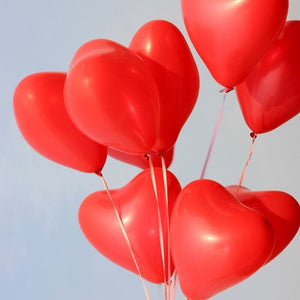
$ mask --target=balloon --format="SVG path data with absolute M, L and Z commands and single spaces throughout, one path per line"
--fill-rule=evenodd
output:
M 241 202 L 245 205 L 261 213 L 268 221 L 271 225 L 274 232 L 274 247 L 271 255 L 267 261 L 268 262 L 278 255 L 289 244 L 296 234 L 300 225 L 300 208 L 298 202 L 290 195 L 284 192 L 278 191 L 252 191 L 245 189 L 239 189 L 237 193 L 237 186 L 231 186 L 226 188 Z
M 142 277 L 151 282 L 156 283 L 160 283 L 164 282 L 164 269 L 163 269 L 159 235 L 158 214 L 157 206 L 151 176 L 150 170 L 148 169 L 138 174 L 132 181 L 122 188 L 111 191 L 112 198 L 119 210 L 120 215 L 137 261 Z M 79 210 L 79 222 L 82 230 L 89 242 L 101 253 L 109 259 L 119 265 L 137 274 L 136 268 L 130 253 L 129 248 L 123 235 L 112 205 L 107 195 L 106 191 L 98 191 L 87 197 L 82 203 Z M 157 183 L 158 200 L 162 223 L 162 231 L 165 242 L 167 238 L 166 207 L 164 186 L 163 182 L 162 169 L 158 168 L 154 168 L 154 172 Z M 177 196 L 181 190 L 180 184 L 176 178 L 171 172 L 167 171 L 168 202 L 169 214 L 171 213 Z M 167 264 L 167 248 L 164 244 L 166 266 Z M 171 273 L 173 273 L 174 267 L 171 261 Z M 167 276 L 167 267 L 165 270 Z
M 97 56 L 97 53 L 101 52 L 101 49 L 106 49 L 103 47 L 114 47 L 114 42 L 113 42 L 109 40 L 101 39 L 95 39 L 89 41 L 84 44 L 77 50 L 72 59 L 69 68 L 70 69 L 80 60 L 83 58 L 92 54 L 96 54 Z
M 234 285 L 250 276 L 264 264 L 271 254 L 274 243 L 273 231 L 266 218 L 254 210 L 243 205 L 223 186 L 212 180 L 201 179 L 190 183 L 181 192 L 178 197 L 172 213 L 170 233 L 172 255 L 182 291 L 189 300 L 202 300 L 207 299 L 221 291 Z
M 184 22 L 189 36 L 195 48 L 212 75 L 217 82 L 226 87 L 233 87 L 240 83 L 247 75 L 267 50 L 279 34 L 285 22 L 288 9 L 288 0 L 210 0 L 181 0 Z
M 272 46 L 242 83 L 238 85 L 235 89 L 244 118 L 247 124 L 256 134 L 270 131 L 276 128 L 295 116 L 300 112 L 300 42 L 299 38 L 300 34 L 300 21 L 288 21 L 278 39 Z
M 173 147 L 176 141 L 182 127 L 192 111 L 196 102 L 199 90 L 199 76 L 197 67 L 186 40 L 176 26 L 169 22 L 162 20 L 155 20 L 147 23 L 140 28 L 134 36 L 130 44 L 129 48 L 137 53 L 142 59 L 145 65 L 149 70 L 157 86 L 160 100 L 160 122 L 158 140 L 153 148 L 158 151 L 164 151 Z
M 99 40 L 96 42 L 92 42 L 91 51 L 85 52 L 79 49 L 80 54 L 76 54 L 67 75 L 65 87 L 65 100 L 67 111 L 78 128 L 92 139 L 108 147 L 115 148 L 122 151 L 134 154 L 144 154 L 151 150 L 157 140 L 159 121 L 159 102 L 157 90 L 154 81 L 140 58 L 136 54 L 124 47 L 112 41 L 104 40 Z M 90 48 L 86 44 L 84 47 Z
M 72 122 L 67 113 L 64 105 L 63 92 L 66 73 L 56 73 L 46 72 L 40 73 L 32 74 L 24 78 L 17 86 L 14 95 L 14 111 L 16 120 L 19 128 L 23 136 L 30 146 L 45 157 L 58 163 L 83 172 L 96 172 L 101 170 L 106 160 L 107 152 L 107 148 L 91 140 L 78 130 Z
M 112 148 L 108 148 L 108 155 L 114 158 L 119 160 L 133 165 L 143 169 L 149 168 L 149 161 L 147 157 L 147 155 L 135 155 L 123 152 L 117 150 Z M 165 160 L 166 168 L 167 168 L 171 165 L 173 158 L 174 148 L 170 148 L 172 149 L 166 151 L 162 154 L 159 154 L 152 150 L 148 153 L 151 155 L 153 166 L 158 167 L 162 167 L 161 155 L 164 155 L 163 156 Z

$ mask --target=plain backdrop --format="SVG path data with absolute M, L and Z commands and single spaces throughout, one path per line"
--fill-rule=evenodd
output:
M 197 105 L 182 131 L 176 145 L 175 156 L 171 169 L 183 186 L 200 176 L 223 96 L 218 92 L 222 87 L 215 82 L 192 47 L 183 24 L 180 1 L 164 0 L 125 0 L 98 1 L 92 0 L 47 0 L 7 1 L 1 0 L 0 21 L 1 38 L 0 55 L 0 154 L 0 299 L 45 300 L 60 299 L 64 300 L 103 299 L 113 300 L 126 299 L 146 299 L 138 277 L 107 260 L 90 245 L 79 228 L 77 217 L 78 208 L 82 200 L 92 192 L 103 189 L 102 184 L 96 176 L 79 172 L 56 164 L 37 154 L 23 139 L 15 123 L 12 106 L 14 89 L 22 78 L 32 73 L 43 71 L 66 71 L 75 52 L 83 43 L 96 38 L 107 38 L 127 46 L 135 32 L 145 23 L 154 19 L 164 19 L 172 22 L 181 30 L 190 45 L 199 69 L 201 86 Z M 259 136 L 255 144 L 253 156 L 245 176 L 244 185 L 253 190 L 282 190 L 300 200 L 299 168 L 300 164 L 299 115 L 277 129 Z M 242 299 L 247 300 L 300 300 L 300 242 L 298 234 L 284 252 L 245 281 L 215 296 L 216 300 Z M 207 171 L 206 177 L 217 181 L 224 185 L 237 184 L 248 155 L 251 142 L 250 130 L 245 124 L 234 93 L 229 93 L 226 100 L 222 122 Z M 121 187 L 134 177 L 141 170 L 109 158 L 103 172 L 111 188 Z M 300 0 L 291 0 L 288 19 L 300 19 Z M 152 300 L 163 299 L 162 286 L 147 284 Z M 179 291 L 176 299 L 186 299 Z

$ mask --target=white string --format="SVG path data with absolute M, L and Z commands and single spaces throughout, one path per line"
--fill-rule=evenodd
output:
M 223 100 L 222 102 L 218 116 L 217 122 L 215 126 L 214 132 L 210 143 L 209 149 L 207 153 L 206 159 L 204 164 L 200 178 L 201 179 L 203 179 L 204 178 L 208 163 L 210 159 L 213 147 L 214 146 L 217 135 L 220 125 L 223 113 L 225 100 L 226 98 L 226 94 L 231 90 L 225 89 L 220 92 L 224 92 Z
M 163 230 L 161 217 L 159 203 L 157 187 L 154 169 L 152 160 L 151 155 L 148 155 L 150 171 L 151 175 L 152 182 L 156 200 L 158 217 L 158 227 L 159 233 L 160 245 L 162 261 L 163 271 L 165 290 L 165 299 L 167 300 L 168 298 L 168 291 L 165 270 L 166 270 L 165 259 L 164 247 Z
M 106 190 L 108 196 L 112 205 L 123 235 L 127 244 L 132 258 L 135 265 L 141 281 L 147 300 L 151 300 L 149 293 L 146 287 L 146 285 L 140 271 L 137 261 L 135 257 L 134 252 L 125 228 L 122 220 L 118 210 L 113 200 L 107 183 L 104 177 L 101 172 L 99 172 L 95 174 L 99 176 L 100 176 L 102 180 L 104 186 Z
M 169 202 L 168 195 L 168 189 L 167 174 L 167 170 L 164 157 L 161 154 L 161 161 L 162 167 L 163 179 L 165 194 L 166 214 L 167 234 L 167 257 L 168 261 L 167 272 L 167 276 L 168 278 L 166 283 L 167 285 L 167 300 L 171 300 L 170 298 L 171 294 L 170 294 L 171 274 L 171 259 L 170 240 L 170 228 L 169 207 L 168 200 Z

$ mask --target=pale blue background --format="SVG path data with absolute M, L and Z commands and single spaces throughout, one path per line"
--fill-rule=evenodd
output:
M 100 299 L 116 300 L 125 299 L 146 299 L 138 277 L 106 260 L 87 242 L 80 230 L 77 220 L 77 211 L 82 200 L 91 193 L 102 188 L 102 184 L 96 176 L 75 171 L 56 164 L 44 158 L 31 149 L 23 139 L 16 126 L 12 109 L 12 100 L 14 89 L 20 80 L 28 74 L 43 71 L 66 71 L 74 53 L 83 43 L 96 38 L 106 38 L 127 45 L 140 26 L 153 19 L 166 19 L 177 25 L 187 38 L 181 14 L 180 1 L 164 0 L 143 1 L 139 0 L 80 1 L 76 0 L 47 0 L 7 1 L 1 0 L 0 19 L 1 40 L 0 53 L 0 132 L 1 138 L 0 163 L 1 167 L 0 180 L 0 299 L 26 300 L 59 299 L 67 300 Z M 300 200 L 299 168 L 300 164 L 299 151 L 300 147 L 299 130 L 299 116 L 275 130 L 260 136 L 256 142 L 253 158 L 246 173 L 244 185 L 254 190 L 284 190 Z M 175 159 L 171 169 L 179 179 L 183 186 L 192 180 L 199 178 L 222 98 L 218 92 L 221 87 L 215 83 L 194 51 L 201 78 L 201 89 L 197 106 L 184 128 L 177 143 Z M 282 254 L 246 281 L 214 297 L 217 300 L 241 299 L 246 300 L 300 300 L 300 243 L 299 234 Z M 230 93 L 227 99 L 221 127 L 207 172 L 207 177 L 216 180 L 225 185 L 236 184 L 248 155 L 250 144 L 249 131 L 241 115 L 234 93 Z M 135 168 L 110 159 L 103 170 L 110 187 L 121 187 L 140 171 Z M 290 5 L 289 19 L 300 19 L 300 0 L 291 0 Z M 148 284 L 152 299 L 163 299 L 162 288 Z M 184 299 L 184 295 L 178 294 L 177 300 Z

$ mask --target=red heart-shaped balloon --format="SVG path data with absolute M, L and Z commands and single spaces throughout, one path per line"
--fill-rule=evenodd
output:
M 276 41 L 242 83 L 235 88 L 236 92 L 245 121 L 251 130 L 256 133 L 262 133 L 270 131 L 281 125 L 296 115 L 300 112 L 300 38 L 300 21 L 288 21 L 279 37 Z
M 157 204 L 151 177 L 151 173 L 149 169 L 145 170 L 136 176 L 132 181 L 122 188 L 115 190 L 111 190 L 112 198 L 117 208 L 127 234 L 140 270 L 142 277 L 151 282 L 158 283 L 164 282 L 164 270 L 166 276 L 168 276 L 167 267 L 163 268 L 159 234 L 162 232 L 164 241 L 165 267 L 168 263 L 167 246 L 167 215 L 164 185 L 162 169 L 158 168 L 154 168 L 154 172 L 157 184 L 157 188 L 158 200 L 162 225 L 160 231 L 159 227 Z M 109 259 L 119 265 L 137 274 L 137 270 L 113 208 L 106 191 L 100 191 L 92 194 L 85 199 L 82 203 L 79 210 L 79 221 L 82 231 L 93 246 L 101 253 Z M 176 178 L 171 172 L 167 171 L 168 202 L 169 214 L 172 210 L 177 196 L 181 190 L 180 184 Z M 171 261 L 171 273 L 173 273 L 173 264 Z
M 279 34 L 285 22 L 288 9 L 288 0 L 209 0 L 181 0 L 182 6 L 182 11 L 186 28 L 192 42 L 198 53 L 217 82 L 226 87 L 234 87 L 242 81 L 256 64 Z
M 158 139 L 154 147 L 158 151 L 165 151 L 173 147 L 176 141 L 181 129 L 192 111 L 196 102 L 199 90 L 199 74 L 193 56 L 185 39 L 177 27 L 168 21 L 160 20 L 154 20 L 147 23 L 140 28 L 134 36 L 130 44 L 129 49 L 134 50 L 142 59 L 152 76 L 158 89 L 160 105 L 160 121 Z
M 96 172 L 101 170 L 106 160 L 107 154 L 107 148 L 93 141 L 83 134 L 73 123 L 67 113 L 64 102 L 63 93 L 66 73 L 59 73 L 47 72 L 32 74 L 24 78 L 18 85 L 14 94 L 14 111 L 17 123 L 22 134 L 28 143 L 38 152 L 49 159 L 66 166 L 85 172 Z
M 188 184 L 179 195 L 172 213 L 170 233 L 172 255 L 183 293 L 191 300 L 204 300 L 225 289 L 245 279 L 259 269 L 264 264 L 271 254 L 274 242 L 273 231 L 266 218 L 256 211 L 241 204 L 226 188 L 214 181 L 202 179 Z
M 148 155 L 135 155 L 128 153 L 122 152 L 112 148 L 108 148 L 108 155 L 114 158 L 119 160 L 133 165 L 143 169 L 149 168 L 149 162 Z M 163 153 L 163 154 L 160 154 L 153 150 L 152 150 L 148 153 L 151 157 L 153 165 L 153 166 L 158 167 L 162 167 L 162 155 L 165 161 L 166 168 L 168 168 L 171 164 L 173 159 L 174 149 L 175 148 L 171 148 Z
M 90 138 L 106 146 L 134 154 L 144 154 L 151 150 L 156 142 L 158 134 L 159 118 L 159 100 L 155 83 L 140 57 L 125 47 L 112 41 L 100 39 L 89 42 L 81 47 L 75 55 L 73 59 L 67 75 L 65 87 L 65 101 L 67 110 L 75 125 Z
M 263 214 L 269 222 L 274 232 L 274 247 L 272 253 L 267 262 L 271 260 L 279 254 L 289 244 L 296 234 L 299 228 L 300 222 L 300 207 L 296 199 L 284 192 L 278 191 L 253 191 L 243 188 L 237 190 L 237 186 L 231 186 L 226 188 L 240 201 L 245 205 Z

